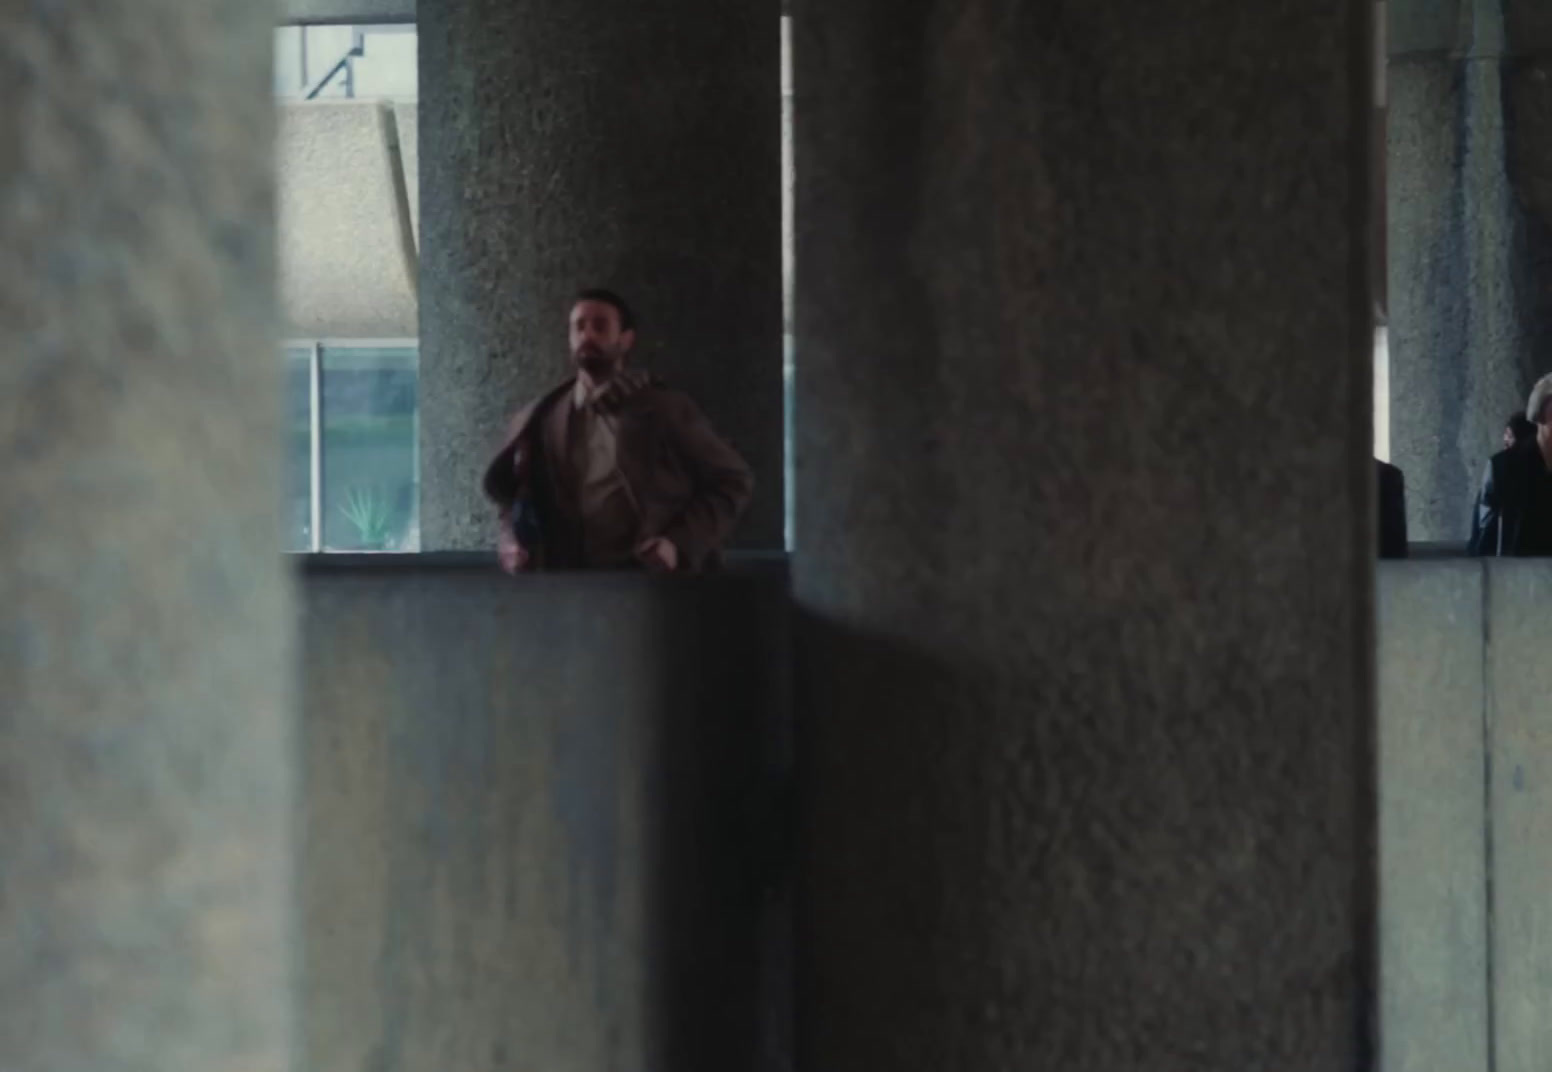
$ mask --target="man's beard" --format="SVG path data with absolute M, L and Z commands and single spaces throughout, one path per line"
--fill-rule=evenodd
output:
M 588 347 L 574 354 L 574 360 L 578 368 L 595 380 L 601 381 L 612 377 L 619 367 L 618 359 L 614 354 L 594 348 Z

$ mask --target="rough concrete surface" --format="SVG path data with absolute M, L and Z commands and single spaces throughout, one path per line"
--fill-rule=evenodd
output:
M 1510 175 L 1511 148 L 1520 135 L 1506 126 L 1500 64 L 1492 60 L 1464 63 L 1442 58 L 1393 63 L 1390 70 L 1389 277 L 1392 460 L 1407 473 L 1409 528 L 1415 540 L 1465 541 L 1473 500 L 1487 459 L 1499 448 L 1506 417 L 1521 406 L 1547 357 L 1537 353 L 1537 305 L 1547 303 L 1530 283 L 1542 270 L 1527 254 L 1531 222 Z
M 1484 569 L 1478 561 L 1382 563 L 1378 574 L 1377 663 L 1379 714 L 1381 1046 L 1384 1072 L 1486 1072 L 1490 1068 L 1489 937 L 1484 761 Z
M 141 0 L 137 2 L 9 5 L 0 35 L 0 78 L 8 89 L 0 140 L 0 350 L 0 564 L 0 1068 L 18 1072 L 283 1072 L 291 1066 L 289 605 L 278 549 L 279 371 L 275 355 L 270 8 L 237 0 Z
M 1461 14 L 1449 46 L 1417 53 L 1393 44 L 1389 72 L 1389 274 L 1392 460 L 1408 474 L 1409 525 L 1414 539 L 1463 542 L 1469 530 L 1470 510 L 1487 459 L 1498 447 L 1507 415 L 1522 405 L 1534 381 L 1552 368 L 1552 200 L 1545 132 L 1552 121 L 1552 96 L 1538 16 L 1511 6 L 1505 18 L 1500 0 L 1477 0 Z M 1393 24 L 1434 7 L 1414 1 L 1390 4 Z
M 1455 48 L 1460 32 L 1460 12 L 1462 0 L 1386 0 L 1387 27 L 1386 44 L 1391 56 L 1447 52 Z
M 422 540 L 426 550 L 486 547 L 492 539 L 489 510 L 479 495 L 479 478 L 513 410 L 568 374 L 566 323 L 570 297 L 583 285 L 608 285 L 628 296 L 642 320 L 638 361 L 691 393 L 752 464 L 760 486 L 735 542 L 744 547 L 781 548 L 783 528 L 783 440 L 779 10 L 775 0 L 687 0 L 668 6 L 601 0 L 567 3 L 421 0 L 419 12 L 422 191 Z
M 1334 1069 L 1359 1067 L 1371 976 L 1370 436 L 1371 326 L 1363 236 L 1369 102 L 1368 6 L 1327 0 L 1248 5 L 1224 0 L 1139 4 L 798 0 L 794 10 L 797 159 L 796 595 L 799 603 L 799 764 L 804 795 L 799 1038 L 803 1068 L 876 1071 Z
M 1463 92 L 1458 67 L 1446 61 L 1418 60 L 1390 65 L 1388 124 L 1388 270 L 1391 460 L 1406 473 L 1409 532 L 1413 540 L 1464 539 L 1472 488 L 1492 440 L 1484 439 L 1467 459 L 1458 450 L 1466 417 L 1462 410 L 1472 367 L 1468 343 L 1467 283 L 1459 180 L 1463 152 L 1458 131 Z M 1473 428 L 1485 420 L 1501 427 L 1509 408 L 1500 413 L 1474 414 Z
M 290 336 L 303 339 L 369 339 L 414 338 L 418 333 L 416 282 L 402 246 L 395 175 L 403 164 L 388 151 L 399 111 L 387 103 L 351 101 L 286 103 L 279 107 L 279 207 L 282 303 Z
M 1552 980 L 1546 968 L 1552 961 L 1552 910 L 1547 892 L 1552 888 L 1552 729 L 1547 718 L 1552 706 L 1552 668 L 1546 660 L 1548 609 L 1552 604 L 1552 570 L 1543 562 L 1497 562 L 1489 577 L 1487 679 L 1492 757 L 1491 798 L 1494 920 L 1493 971 L 1495 986 L 1496 1072 L 1539 1072 L 1552 1052 L 1552 1024 L 1546 1012 L 1552 1005 Z
M 1502 0 L 1506 30 L 1509 44 L 1515 54 L 1530 55 L 1544 54 L 1552 50 L 1552 8 L 1542 0 Z
M 490 568 L 482 572 L 375 571 L 309 574 L 304 591 L 305 843 L 302 875 L 306 926 L 307 1068 L 321 1072 L 531 1069 L 547 1072 L 753 1072 L 779 1051 L 781 1038 L 761 1011 L 787 1007 L 771 977 L 773 886 L 779 855 L 773 793 L 785 695 L 785 580 L 728 576 L 664 583 L 643 577 L 574 575 L 510 580 Z

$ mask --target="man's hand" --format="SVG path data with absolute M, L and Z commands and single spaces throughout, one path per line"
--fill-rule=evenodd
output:
M 630 397 L 649 387 L 652 383 L 651 375 L 643 371 L 626 369 L 619 372 L 600 390 L 591 403 L 596 411 L 608 415 L 616 413 Z
M 679 560 L 678 550 L 675 544 L 666 538 L 657 537 L 645 541 L 637 547 L 637 559 L 651 572 L 662 572 L 671 573 L 677 571 Z
M 498 537 L 498 559 L 503 570 L 507 573 L 514 576 L 528 568 L 530 561 L 530 553 L 518 543 L 514 534 L 503 526 Z

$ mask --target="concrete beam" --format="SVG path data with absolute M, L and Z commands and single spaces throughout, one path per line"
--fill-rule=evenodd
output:
M 416 0 L 279 0 L 279 20 L 280 24 L 391 24 L 414 23 L 416 19 Z

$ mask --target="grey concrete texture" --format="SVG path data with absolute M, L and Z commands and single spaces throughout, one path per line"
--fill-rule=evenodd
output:
M 1489 576 L 1486 677 L 1492 756 L 1491 811 L 1493 846 L 1493 971 L 1495 992 L 1496 1072 L 1530 1072 L 1544 1068 L 1552 1046 L 1552 1022 L 1546 1014 L 1552 1003 L 1552 980 L 1546 968 L 1552 961 L 1552 910 L 1547 893 L 1552 886 L 1552 731 L 1547 723 L 1552 687 L 1552 668 L 1546 660 L 1548 609 L 1552 602 L 1552 572 L 1544 562 L 1519 561 L 1495 564 Z
M 1462 0 L 1386 0 L 1387 29 L 1385 42 L 1389 56 L 1396 57 L 1433 53 L 1448 53 L 1457 47 L 1460 37 Z
M 689 392 L 753 466 L 760 486 L 735 542 L 742 547 L 781 548 L 783 531 L 783 435 L 779 10 L 774 0 L 684 0 L 671 6 L 596 0 L 559 4 L 534 0 L 423 0 L 419 8 L 422 193 L 422 540 L 426 550 L 483 548 L 493 541 L 491 516 L 478 482 L 512 412 L 568 374 L 566 326 L 571 296 L 582 286 L 612 286 L 631 300 L 643 322 L 636 361 Z
M 285 23 L 330 23 L 345 24 L 394 23 L 412 23 L 416 21 L 416 0 L 278 0 L 279 20 Z
M 1379 706 L 1380 892 L 1380 1030 L 1383 1072 L 1487 1072 L 1490 1067 L 1489 941 L 1484 731 L 1484 569 L 1478 561 L 1381 563 L 1377 589 L 1377 673 Z
M 319 1070 L 542 1069 L 548 1072 L 727 1072 L 771 1068 L 781 1042 L 761 1010 L 785 1008 L 769 957 L 781 846 L 776 806 L 787 690 L 785 578 L 728 576 L 667 581 L 620 575 L 546 576 L 515 581 L 489 570 L 310 573 L 304 587 L 305 843 L 302 866 L 305 919 L 306 1068 Z
M 401 169 L 412 161 L 390 152 L 390 145 L 399 139 L 399 108 L 378 102 L 296 102 L 280 104 L 278 201 L 282 295 L 287 334 L 299 339 L 370 339 L 415 338 L 418 332 L 415 266 L 404 247 L 398 189 Z
M 280 1072 L 292 1068 L 289 591 L 279 557 L 279 371 L 275 355 L 270 9 L 238 0 L 146 0 L 133 4 L 11 5 L 0 23 L 0 77 L 8 87 L 0 208 L 0 452 L 7 464 L 0 491 L 0 832 L 0 1067 L 18 1072 Z
M 418 105 L 414 102 L 401 101 L 393 104 L 400 150 L 401 162 L 415 240 L 418 250 L 420 209 L 419 204 L 419 153 L 418 130 Z
M 1440 58 L 1481 51 L 1483 29 L 1490 30 L 1489 38 L 1507 55 L 1528 56 L 1552 52 L 1552 8 L 1542 0 L 1387 0 L 1387 53 L 1392 57 L 1431 55 Z
M 1529 57 L 1536 56 L 1544 57 L 1552 53 L 1552 8 L 1542 0 L 1502 0 L 1507 38 L 1511 50 L 1517 55 Z
M 1525 375 L 1536 378 L 1552 371 L 1552 48 L 1544 47 L 1540 55 L 1520 57 L 1507 63 L 1502 70 L 1505 132 L 1505 168 L 1514 197 L 1516 230 L 1514 236 L 1516 302 L 1521 312 L 1521 331 L 1526 362 Z
M 1391 459 L 1407 474 L 1409 528 L 1415 541 L 1464 541 L 1469 531 L 1471 508 L 1488 457 L 1500 448 L 1506 416 L 1519 407 L 1552 355 L 1541 351 L 1550 325 L 1543 259 L 1530 254 L 1547 243 L 1524 195 L 1530 188 L 1513 176 L 1514 146 L 1533 137 L 1526 128 L 1506 126 L 1501 64 L 1414 59 L 1390 64 L 1388 185 Z
M 1016 5 L 798 0 L 794 10 L 797 155 L 796 595 L 800 609 L 798 711 L 805 853 L 800 895 L 800 1067 L 896 1072 L 1009 1069 L 1332 1069 L 1361 1067 L 1372 935 L 1370 305 L 1364 210 L 1371 92 L 1368 6 L 1337 2 Z

